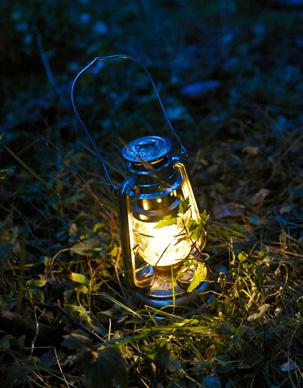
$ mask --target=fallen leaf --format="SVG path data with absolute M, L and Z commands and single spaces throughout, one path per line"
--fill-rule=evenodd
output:
M 254 195 L 253 200 L 253 202 L 256 204 L 262 204 L 264 200 L 270 193 L 270 191 L 268 189 L 262 188 Z
M 215 91 L 220 87 L 221 83 L 219 80 L 209 80 L 205 81 L 197 82 L 183 86 L 180 91 L 182 95 L 188 97 L 193 98 L 197 98 L 202 97 L 207 95 L 211 92 Z
M 221 388 L 222 386 L 220 379 L 216 376 L 205 376 L 203 379 L 202 384 L 204 388 Z
M 244 215 L 244 209 L 245 209 L 244 205 L 232 202 L 231 203 L 227 203 L 222 205 L 217 206 L 213 209 L 213 213 L 216 219 L 217 218 L 238 217 L 243 217 Z
M 259 311 L 250 315 L 247 319 L 249 322 L 262 318 L 267 311 L 269 310 L 270 306 L 269 304 L 263 304 L 263 305 L 259 307 Z
M 189 119 L 189 116 L 185 107 L 181 106 L 175 106 L 177 107 L 172 107 L 167 109 L 167 114 L 170 120 L 179 121 Z
M 257 147 L 252 146 L 248 146 L 243 148 L 243 152 L 250 156 L 255 156 L 259 154 L 260 152 L 259 148 Z
M 298 368 L 297 364 L 294 361 L 290 360 L 281 365 L 279 369 L 280 369 L 280 371 L 288 373 L 289 372 L 294 370 Z
M 81 255 L 84 255 L 93 253 L 96 249 L 96 248 L 100 247 L 101 243 L 100 239 L 96 236 L 94 236 L 92 237 L 87 239 L 73 245 L 70 249 L 71 252 L 74 253 Z

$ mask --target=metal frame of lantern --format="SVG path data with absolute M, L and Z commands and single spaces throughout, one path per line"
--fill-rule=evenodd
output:
M 129 175 L 122 184 L 119 191 L 119 202 L 121 238 L 124 260 L 124 272 L 128 285 L 137 290 L 137 295 L 142 302 L 157 307 L 187 303 L 188 299 L 196 297 L 196 293 L 188 294 L 184 285 L 180 284 L 175 276 L 182 264 L 194 254 L 195 249 L 205 243 L 205 236 L 197 241 L 190 241 L 185 235 L 184 227 L 176 223 L 158 228 L 159 223 L 167 216 L 174 218 L 178 217 L 180 201 L 188 199 L 190 216 L 194 221 L 199 221 L 200 216 L 185 166 L 181 158 L 171 153 L 172 145 L 169 139 L 156 136 L 148 136 L 134 140 L 121 152 L 128 165 Z M 195 268 L 191 268 L 190 259 L 188 268 L 194 273 Z
M 188 216 L 198 222 L 200 217 L 197 205 L 183 159 L 186 151 L 179 137 L 170 122 L 153 80 L 146 67 L 135 58 L 123 54 L 96 58 L 78 73 L 73 82 L 71 92 L 72 106 L 80 124 L 89 138 L 97 157 L 101 161 L 106 177 L 114 192 L 118 193 L 119 203 L 119 216 L 123 263 L 123 270 L 126 285 L 133 290 L 137 298 L 143 303 L 156 307 L 162 307 L 170 305 L 186 305 L 188 301 L 197 297 L 198 292 L 186 293 L 188 282 L 183 283 L 176 279 L 176 275 L 185 261 L 189 264 L 186 269 L 189 280 L 193 277 L 196 267 L 197 250 L 203 249 L 206 239 L 205 230 L 199 240 L 193 241 L 186 236 L 186 231 L 184 226 L 175 221 L 167 225 L 161 226 L 161 222 L 169 216 L 173 220 L 178 220 L 180 202 L 188 200 Z M 149 78 L 171 132 L 180 146 L 180 152 L 178 156 L 173 153 L 173 144 L 168 138 L 161 136 L 147 136 L 135 139 L 122 149 L 122 156 L 127 163 L 128 171 L 128 176 L 118 189 L 114 184 L 105 163 L 88 130 L 84 124 L 76 108 L 74 97 L 75 85 L 80 76 L 98 60 L 104 61 L 111 59 L 125 59 L 133 61 L 139 64 Z M 206 281 L 199 288 L 200 293 L 208 286 Z

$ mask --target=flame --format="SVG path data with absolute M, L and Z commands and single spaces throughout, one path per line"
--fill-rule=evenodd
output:
M 145 222 L 134 219 L 133 222 L 134 244 L 138 247 L 138 254 L 150 265 L 157 267 L 172 266 L 185 259 L 190 253 L 192 246 L 192 242 L 187 238 L 186 238 L 184 229 L 176 224 L 165 226 L 160 228 L 156 228 L 158 222 Z

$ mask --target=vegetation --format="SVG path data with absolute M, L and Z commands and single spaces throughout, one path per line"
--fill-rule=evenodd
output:
M 302 380 L 303 345 L 302 252 L 303 237 L 302 90 L 302 10 L 274 8 L 274 2 L 161 0 L 156 1 L 102 2 L 96 0 L 60 1 L 17 1 L 0 3 L 2 19 L 0 38 L 2 111 L 1 120 L 0 289 L 0 380 L 3 387 L 228 387 L 299 387 Z M 70 81 L 94 56 L 125 52 L 140 57 L 151 71 L 177 130 L 190 151 L 189 163 L 193 186 L 200 209 L 209 213 L 207 245 L 210 289 L 201 296 L 200 302 L 184 314 L 145 307 L 137 308 L 121 277 L 121 257 L 116 200 L 108 189 L 101 167 L 82 132 L 78 128 L 69 103 Z M 122 182 L 125 172 L 119 150 L 124 143 L 141 135 L 166 133 L 165 124 L 145 77 L 135 65 L 119 62 L 94 68 L 80 83 L 77 100 L 98 147 L 103 151 L 116 183 Z

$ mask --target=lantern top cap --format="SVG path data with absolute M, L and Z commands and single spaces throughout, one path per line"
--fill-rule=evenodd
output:
M 172 148 L 172 144 L 170 140 L 166 137 L 154 136 L 144 136 L 131 141 L 128 145 L 123 148 L 122 153 L 123 158 L 128 161 L 133 163 L 152 162 L 158 160 L 164 157 L 171 152 Z

